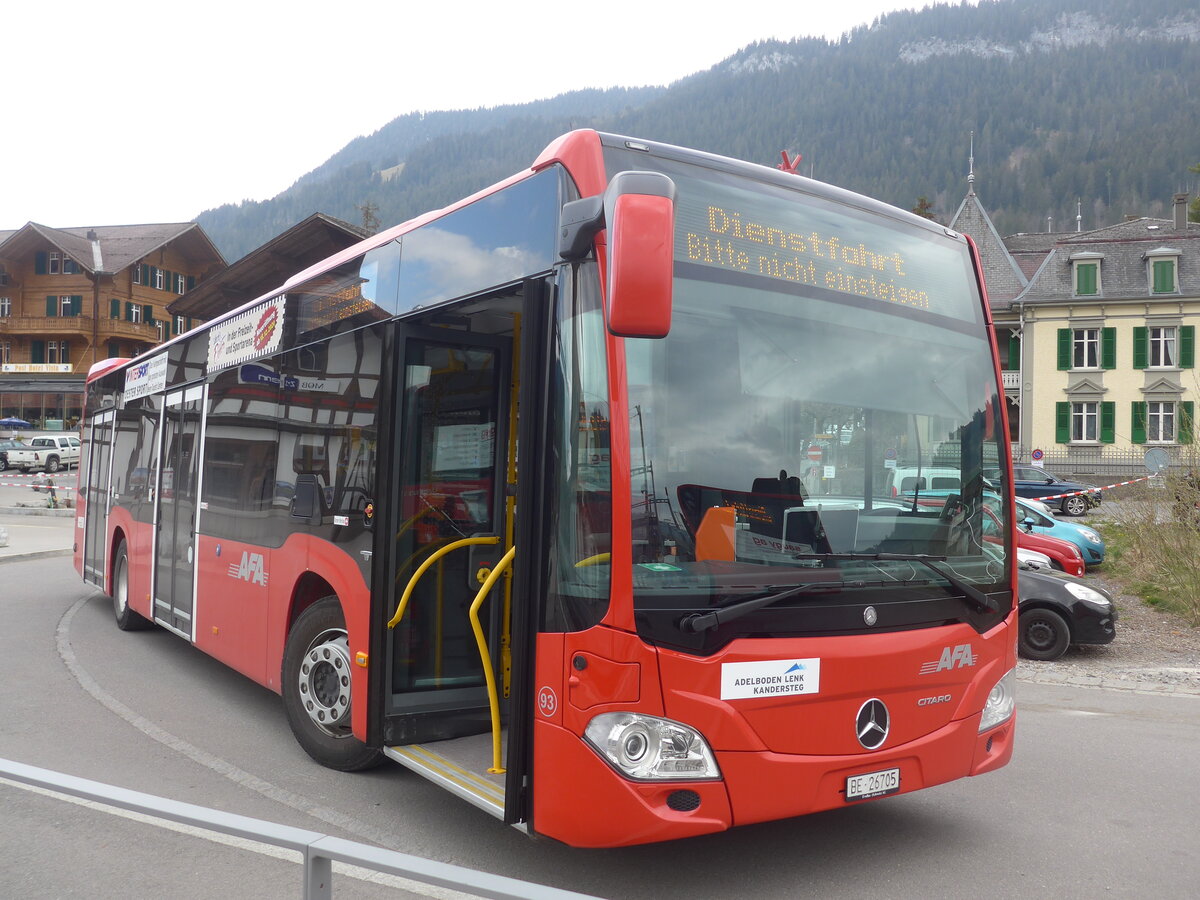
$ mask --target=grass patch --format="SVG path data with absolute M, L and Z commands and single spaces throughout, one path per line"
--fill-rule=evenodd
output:
M 1193 626 L 1200 625 L 1200 517 L 1195 514 L 1195 502 L 1200 499 L 1200 487 L 1182 483 L 1168 485 L 1168 491 L 1144 491 L 1123 501 L 1122 519 L 1097 525 L 1106 542 L 1105 573 L 1122 583 L 1128 592 L 1141 597 L 1149 604 L 1179 614 Z

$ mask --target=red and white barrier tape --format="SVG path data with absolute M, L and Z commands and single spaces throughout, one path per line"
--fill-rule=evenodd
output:
M 1078 491 L 1046 496 L 1045 497 L 1033 498 L 1039 501 L 1043 501 L 1081 495 L 1091 494 L 1096 492 L 1146 481 L 1156 476 L 1146 476 L 1131 480 L 1112 484 L 1106 486 L 1091 488 L 1082 491 Z

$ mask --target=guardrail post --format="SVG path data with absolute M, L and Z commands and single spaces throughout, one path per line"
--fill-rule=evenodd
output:
M 318 851 L 310 844 L 304 850 L 304 873 L 303 896 L 304 900 L 332 900 L 332 859 Z

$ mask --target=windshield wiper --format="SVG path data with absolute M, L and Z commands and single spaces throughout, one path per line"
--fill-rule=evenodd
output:
M 807 583 L 782 591 L 731 604 L 706 613 L 693 613 L 683 618 L 678 625 L 681 630 L 690 633 L 698 633 L 716 628 L 723 624 L 733 621 L 755 611 L 791 597 L 816 590 L 861 586 L 864 582 L 830 581 Z
M 946 580 L 952 588 L 963 593 L 966 598 L 979 610 L 985 612 L 997 612 L 998 608 L 989 595 L 981 591 L 952 572 L 934 563 L 947 562 L 947 557 L 925 554 L 902 554 L 881 552 L 877 553 L 805 554 L 795 554 L 794 559 L 898 561 L 920 563 Z

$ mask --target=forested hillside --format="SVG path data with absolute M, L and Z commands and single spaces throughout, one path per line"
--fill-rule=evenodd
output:
M 197 219 L 231 261 L 317 210 L 360 224 L 362 207 L 371 205 L 383 228 L 472 192 L 527 165 L 549 140 L 572 127 L 590 127 L 686 145 L 773 165 L 782 149 L 804 154 L 803 173 L 910 208 L 920 196 L 928 197 L 939 220 L 948 221 L 965 192 L 970 133 L 975 133 L 976 190 L 1002 233 L 1074 228 L 1077 199 L 1082 202 L 1084 228 L 1107 225 L 1126 214 L 1163 215 L 1174 192 L 1194 187 L 1188 166 L 1200 162 L 1200 85 L 1200 14 L 1193 0 L 982 0 L 978 6 L 942 6 L 888 15 L 833 42 L 814 39 L 753 44 L 711 69 L 662 88 L 578 92 L 516 107 L 403 115 L 369 137 L 361 137 L 274 199 L 210 209 Z

